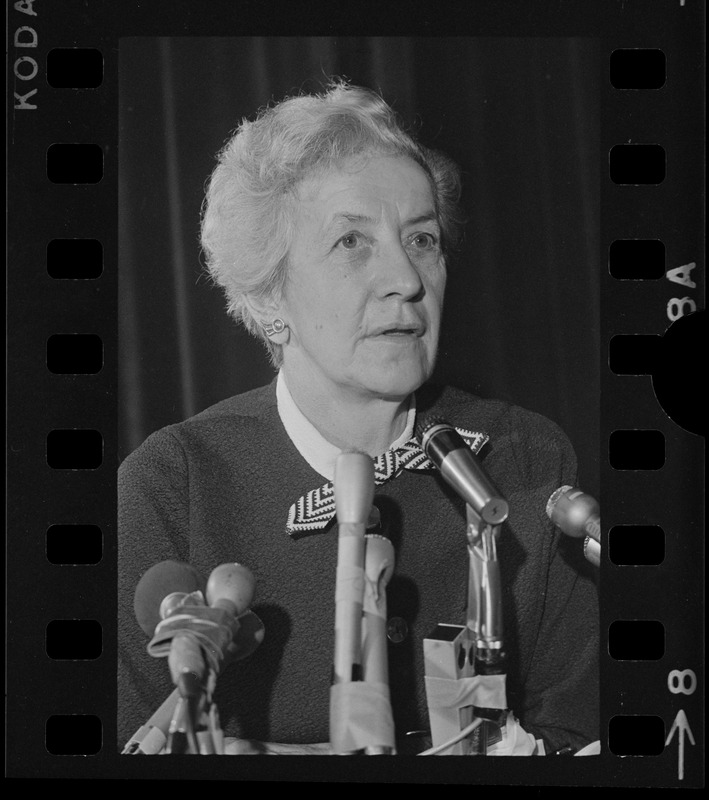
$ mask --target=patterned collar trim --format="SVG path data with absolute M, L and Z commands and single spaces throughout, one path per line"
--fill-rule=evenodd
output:
M 333 481 L 329 481 L 323 485 L 308 492 L 290 506 L 285 530 L 294 538 L 326 528 L 336 515 Z M 389 449 L 374 460 L 375 485 L 379 486 L 397 477 L 405 469 L 414 471 L 435 470 L 435 466 L 423 451 L 414 437 L 398 447 Z M 455 427 L 457 431 L 474 453 L 478 453 L 489 439 L 486 434 Z

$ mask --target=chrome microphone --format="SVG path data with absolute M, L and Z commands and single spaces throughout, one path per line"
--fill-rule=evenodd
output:
M 486 475 L 477 458 L 454 427 L 438 417 L 429 417 L 416 425 L 416 434 L 423 451 L 438 468 L 445 479 L 480 517 L 488 525 L 499 525 L 507 519 L 509 511 L 508 503 Z
M 555 490 L 547 501 L 546 512 L 550 520 L 560 528 L 563 533 L 574 538 L 584 538 L 584 554 L 587 559 L 596 566 L 600 566 L 601 545 L 600 508 L 598 502 L 591 496 L 579 489 L 568 485 L 564 485 Z

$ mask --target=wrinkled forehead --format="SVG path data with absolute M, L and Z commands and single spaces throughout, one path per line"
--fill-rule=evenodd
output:
M 377 216 L 386 213 L 397 213 L 404 216 L 436 215 L 436 204 L 431 180 L 422 167 L 407 156 L 390 156 L 371 155 L 350 158 L 334 166 L 312 172 L 301 181 L 297 188 L 297 198 L 301 205 L 308 207 L 314 212 L 329 215 Z

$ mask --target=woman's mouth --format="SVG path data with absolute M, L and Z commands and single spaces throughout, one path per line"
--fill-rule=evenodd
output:
M 420 325 L 393 325 L 395 326 L 384 327 L 377 330 L 373 333 L 373 337 L 400 338 L 421 337 L 425 331 L 424 326 Z

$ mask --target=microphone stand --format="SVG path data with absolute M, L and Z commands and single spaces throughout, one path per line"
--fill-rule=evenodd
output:
M 504 691 L 506 657 L 504 651 L 501 576 L 496 544 L 500 534 L 501 524 L 486 523 L 470 504 L 466 504 L 466 536 L 469 565 L 466 620 L 465 626 L 441 624 L 424 640 L 424 655 L 426 683 L 433 748 L 422 755 L 444 753 L 452 755 L 486 755 L 493 726 L 501 724 L 505 717 L 506 696 Z
M 217 672 L 210 668 L 207 680 L 207 685 L 194 698 L 185 698 L 189 706 L 193 734 L 190 738 L 190 746 L 189 753 L 203 755 L 224 755 L 224 739 L 220 724 L 217 706 L 212 699 L 216 684 Z M 170 752 L 169 745 L 166 752 Z
M 179 697 L 168 732 L 166 747 L 166 754 L 201 754 L 204 747 L 204 735 L 203 714 L 210 703 L 208 699 L 206 689 L 195 675 L 186 672 L 179 676 L 177 684 Z
M 479 675 L 504 675 L 505 655 L 504 651 L 502 601 L 500 566 L 497 554 L 496 543 L 500 533 L 500 525 L 491 525 L 483 521 L 479 514 L 467 503 L 466 508 L 466 534 L 469 559 L 469 576 L 467 618 L 466 627 L 470 632 L 474 643 L 473 673 Z M 474 747 L 476 754 L 486 755 L 490 726 L 486 720 L 474 733 Z
M 212 698 L 216 683 L 217 672 L 209 668 L 205 686 L 192 673 L 183 673 L 178 681 L 177 693 L 179 695 L 168 731 L 165 754 L 181 754 L 200 755 L 223 754 L 223 733 L 220 727 L 218 709 Z

